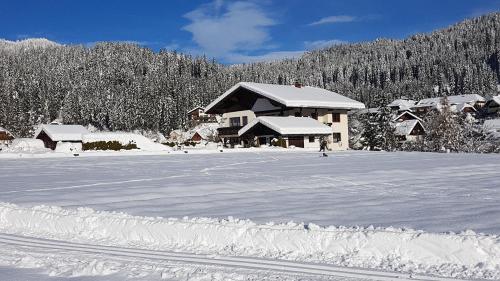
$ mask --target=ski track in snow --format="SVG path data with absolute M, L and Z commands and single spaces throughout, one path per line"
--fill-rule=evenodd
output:
M 98 211 L 121 212 L 137 216 L 157 217 L 200 217 L 249 219 L 263 227 L 267 222 L 285 223 L 291 221 L 328 225 L 367 226 L 422 229 L 428 233 L 459 232 L 469 228 L 477 232 L 496 235 L 500 234 L 500 157 L 496 155 L 420 153 L 348 152 L 330 153 L 330 157 L 320 158 L 318 152 L 289 152 L 228 153 L 147 156 L 17 159 L 0 159 L 0 202 L 16 203 L 23 208 L 42 205 L 59 206 L 70 209 L 77 207 L 90 207 Z M 105 269 L 103 259 L 117 260 L 123 272 L 133 272 L 137 268 L 145 267 L 144 272 L 119 278 L 143 278 L 143 273 L 152 271 L 145 261 L 176 266 L 165 271 L 165 275 L 174 279 L 199 280 L 250 279 L 252 273 L 259 272 L 254 279 L 283 280 L 314 276 L 308 279 L 348 280 L 352 279 L 405 280 L 408 274 L 338 267 L 331 265 L 265 259 L 257 257 L 233 257 L 202 255 L 197 248 L 187 249 L 198 254 L 130 248 L 123 246 L 103 246 L 97 240 L 80 245 L 75 241 L 62 241 L 55 233 L 32 237 L 28 227 L 33 226 L 28 215 L 25 236 L 0 233 L 0 245 L 4 246 L 3 265 L 21 267 L 49 267 L 50 262 L 42 253 L 47 250 L 54 263 L 79 276 L 109 274 L 94 268 L 78 273 L 72 259 L 81 254 L 92 258 Z M 482 276 L 482 264 L 464 269 L 472 271 L 462 276 Z M 486 276 L 500 276 L 498 267 L 484 269 Z M 7 219 L 0 222 L 0 229 L 13 223 Z M 500 257 L 492 256 L 491 264 L 498 264 Z M 237 268 L 244 270 L 236 275 L 228 274 Z M 431 274 L 440 274 L 440 268 L 430 270 Z M 221 278 L 217 277 L 215 268 L 221 268 Z M 429 244 L 432 253 L 439 244 Z M 430 276 L 422 276 L 415 280 L 429 280 Z M 184 275 L 175 275 L 172 270 L 182 271 Z M 59 269 L 52 275 L 59 275 L 64 269 Z M 461 259 L 451 261 L 460 265 Z M 41 237 L 52 238 L 59 240 L 45 240 Z M 213 278 L 202 279 L 205 274 Z M 74 254 L 62 256 L 62 252 Z
M 264 271 L 278 272 L 289 274 L 311 276 L 317 275 L 329 277 L 340 277 L 386 281 L 393 280 L 412 280 L 417 281 L 422 280 L 449 281 L 461 279 L 446 278 L 413 274 L 397 273 L 363 269 L 359 268 L 349 268 L 323 264 L 303 263 L 281 260 L 276 260 L 247 257 L 222 256 L 160 251 L 141 249 L 105 246 L 32 238 L 14 235 L 0 234 L 0 245 L 7 246 L 14 246 L 19 247 L 70 252 L 75 255 L 88 254 L 100 255 L 111 259 L 115 258 L 119 258 L 131 261 L 138 260 L 147 260 L 183 263 L 193 265 L 212 266 Z

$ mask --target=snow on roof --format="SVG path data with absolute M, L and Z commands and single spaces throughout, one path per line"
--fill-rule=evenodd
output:
M 474 105 L 476 102 L 481 101 L 487 101 L 483 97 L 477 94 L 471 94 L 467 95 L 464 95 L 448 96 L 448 101 L 450 105 L 454 105 L 458 104 L 467 103 Z M 436 98 L 431 98 L 423 99 L 418 102 L 416 106 L 419 107 L 435 106 L 441 104 L 441 101 L 442 97 L 434 97 Z
M 376 107 L 378 108 L 369 108 L 361 109 L 355 112 L 357 114 L 376 114 L 380 112 L 380 108 Z
M 493 131 L 500 131 L 500 118 L 496 118 L 498 119 L 493 119 L 485 120 L 483 126 L 485 129 Z
M 470 108 L 474 110 L 475 111 L 477 111 L 473 106 L 467 103 L 460 103 L 462 104 L 457 104 L 455 107 L 455 112 L 461 112 L 466 108 Z
M 194 111 L 199 109 L 204 110 L 204 107 L 199 106 L 197 107 L 196 107 L 192 109 L 187 112 L 188 114 Z
M 411 132 L 418 123 L 420 123 L 421 126 L 421 124 L 419 120 L 406 120 L 404 121 L 395 123 L 394 125 L 395 129 L 395 135 L 401 136 L 405 136 L 410 135 Z
M 400 110 L 408 110 L 416 104 L 416 101 L 407 99 L 397 99 L 386 106 L 391 107 L 399 107 Z
M 89 132 L 87 129 L 80 125 L 41 125 L 34 136 L 38 136 L 41 131 L 43 131 L 54 141 L 82 141 L 82 134 L 88 134 Z
M 393 119 L 393 121 L 396 121 L 404 115 L 408 114 L 409 115 L 413 117 L 414 117 L 414 119 L 422 121 L 422 119 L 409 111 L 405 111 Z
M 494 97 L 490 97 L 492 98 L 487 101 L 489 102 L 494 101 L 496 103 L 500 105 L 500 96 L 492 96 Z
M 238 131 L 238 135 L 240 136 L 259 123 L 273 130 L 282 135 L 308 135 L 312 134 L 325 135 L 332 133 L 332 129 L 326 125 L 316 120 L 309 117 L 297 117 L 289 116 L 285 117 L 279 116 L 261 116 L 256 118 L 251 122 L 242 128 Z
M 293 85 L 286 85 L 268 84 L 248 82 L 240 82 L 220 96 L 206 107 L 207 112 L 236 90 L 241 87 L 278 102 L 288 107 L 330 108 L 355 109 L 360 109 L 365 107 L 364 104 L 346 97 L 334 92 L 319 88 L 306 86 L 298 88 Z
M 220 125 L 217 123 L 203 123 L 198 125 L 188 132 L 187 133 L 187 138 L 191 138 L 197 133 L 199 134 L 202 139 L 207 139 L 212 136 L 212 135 L 217 134 L 217 129 Z

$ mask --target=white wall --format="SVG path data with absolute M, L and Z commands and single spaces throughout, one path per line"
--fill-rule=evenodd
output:
M 252 122 L 256 117 L 254 113 L 255 112 L 253 112 L 249 110 L 246 110 L 242 111 L 238 111 L 226 113 L 225 112 L 222 116 L 222 122 L 221 127 L 230 127 L 230 118 L 236 117 L 240 117 L 247 116 L 248 118 L 248 123 Z M 241 118 L 240 121 L 241 122 L 242 122 Z

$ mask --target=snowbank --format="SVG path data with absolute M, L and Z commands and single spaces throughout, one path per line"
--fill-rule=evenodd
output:
M 117 141 L 124 145 L 131 143 L 135 143 L 139 149 L 146 151 L 167 151 L 171 149 L 163 144 L 156 143 L 144 136 L 138 134 L 123 132 L 96 132 L 83 135 L 83 142 L 85 143 L 101 141 Z
M 82 151 L 82 143 L 61 142 L 58 142 L 56 146 L 55 152 L 64 153 L 78 153 Z
M 26 138 L 17 138 L 19 139 L 14 139 L 9 147 L 4 150 L 5 152 L 18 153 L 42 153 L 50 151 L 50 149 L 45 148 L 43 141 L 38 139 Z
M 500 236 L 479 234 L 469 231 L 458 234 L 452 233 L 440 234 L 406 229 L 386 228 L 373 228 L 321 227 L 312 224 L 308 225 L 292 223 L 276 225 L 272 223 L 258 225 L 250 221 L 230 218 L 224 220 L 205 218 L 180 219 L 170 218 L 137 217 L 121 213 L 100 212 L 87 208 L 72 210 L 56 207 L 40 206 L 28 208 L 6 203 L 0 203 L 0 231 L 56 239 L 99 243 L 156 249 L 162 249 L 220 254 L 243 255 L 278 258 L 307 261 L 327 262 L 340 265 L 432 274 L 457 277 L 500 278 Z

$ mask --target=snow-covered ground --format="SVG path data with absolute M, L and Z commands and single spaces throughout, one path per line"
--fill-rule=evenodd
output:
M 316 152 L 264 151 L 254 150 L 248 153 L 169 154 L 153 156 L 91 157 L 23 159 L 0 159 L 0 238 L 0 271 L 32 275 L 12 268 L 38 268 L 37 273 L 65 276 L 99 276 L 109 274 L 110 278 L 193 280 L 264 280 L 317 279 L 342 280 L 346 278 L 388 280 L 412 276 L 418 280 L 429 280 L 429 274 L 447 277 L 500 279 L 500 155 L 361 152 L 337 152 L 321 158 Z M 371 270 L 385 270 L 378 273 Z

